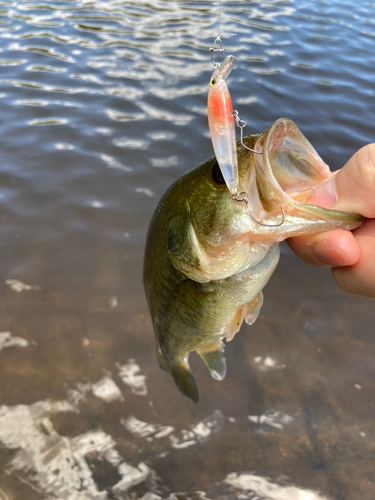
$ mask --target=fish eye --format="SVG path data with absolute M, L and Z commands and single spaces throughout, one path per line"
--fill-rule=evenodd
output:
M 210 83 L 212 87 L 214 85 L 215 85 L 217 80 L 215 79 L 217 78 L 213 78 Z
M 212 180 L 218 185 L 223 185 L 225 184 L 225 180 L 223 176 L 220 168 L 217 162 L 215 162 L 213 166 L 211 176 L 212 176 Z

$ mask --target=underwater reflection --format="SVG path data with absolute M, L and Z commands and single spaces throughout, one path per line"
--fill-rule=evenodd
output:
M 3 446 L 10 450 L 14 450 L 13 456 L 6 468 L 6 474 L 10 477 L 17 475 L 45 498 L 97 499 L 118 498 L 140 485 L 149 490 L 142 496 L 143 500 L 160 500 L 157 474 L 144 463 L 140 461 L 137 466 L 128 465 L 117 449 L 115 440 L 103 430 L 94 430 L 70 437 L 60 435 L 54 428 L 53 417 L 77 412 L 79 403 L 91 389 L 93 395 L 100 398 L 107 403 L 117 398 L 108 397 L 117 386 L 110 379 L 106 381 L 108 391 L 98 391 L 98 384 L 84 387 L 80 386 L 81 400 L 71 393 L 68 400 L 54 401 L 50 400 L 40 401 L 31 405 L 17 405 L 12 407 L 0 406 L 0 440 Z M 170 426 L 148 424 L 133 417 L 121 420 L 122 425 L 138 439 L 142 439 L 149 443 L 156 440 L 163 444 L 160 456 L 168 454 L 169 448 L 180 451 L 195 445 L 201 446 L 221 430 L 226 420 L 220 411 L 216 411 L 211 415 L 189 430 L 184 430 L 177 436 L 174 428 Z M 324 496 L 292 486 L 279 485 L 261 477 L 251 474 L 230 473 L 222 482 L 215 485 L 212 493 L 217 492 L 225 493 L 228 499 L 239 497 L 253 499 L 255 494 L 265 500 L 326 500 Z M 180 493 L 168 494 L 168 500 L 195 498 L 200 499 L 209 499 L 204 492 Z M 270 415 L 263 418 L 263 422 L 282 430 L 283 425 L 275 421 L 289 423 L 287 416 Z M 32 478 L 27 479 L 28 471 L 32 471 Z

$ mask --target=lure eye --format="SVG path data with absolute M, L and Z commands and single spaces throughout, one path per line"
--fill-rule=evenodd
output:
M 217 80 L 215 79 L 217 78 L 213 78 L 210 83 L 211 86 L 215 85 Z
M 214 167 L 213 165 L 211 176 L 212 176 L 212 180 L 218 185 L 224 185 L 225 183 L 225 179 L 224 179 L 220 168 L 217 162 L 215 162 Z

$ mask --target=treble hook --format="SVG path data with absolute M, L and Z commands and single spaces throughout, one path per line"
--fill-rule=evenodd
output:
M 284 224 L 285 218 L 285 212 L 281 206 L 282 217 L 282 221 L 276 224 L 266 224 L 259 221 L 253 216 L 250 210 L 249 206 L 248 197 L 248 192 L 242 191 L 232 195 L 232 198 L 234 201 L 243 202 L 246 204 L 246 208 L 247 212 L 253 221 L 258 224 L 267 227 L 279 227 Z M 254 153 L 259 154 L 263 153 L 254 150 L 246 146 L 243 142 L 243 129 L 246 125 L 245 121 L 240 119 L 237 110 L 232 111 L 232 115 L 235 120 L 237 125 L 240 129 L 241 133 L 240 141 L 242 146 L 246 149 Z
M 281 208 L 282 216 L 282 220 L 280 223 L 274 224 L 266 224 L 259 221 L 253 216 L 249 208 L 248 200 L 248 196 L 247 192 L 243 191 L 242 191 L 232 195 L 232 199 L 235 201 L 241 202 L 245 202 L 247 211 L 252 220 L 258 224 L 267 227 L 278 227 L 282 225 L 284 223 L 285 219 L 285 213 L 282 207 Z
M 262 154 L 262 152 L 259 152 L 252 149 L 246 146 L 243 142 L 243 130 L 246 125 L 245 121 L 240 119 L 239 115 L 237 110 L 233 110 L 231 114 L 235 121 L 237 126 L 240 128 L 240 141 L 242 146 L 246 149 L 254 153 L 258 154 Z
M 213 47 L 212 46 L 209 50 L 211 51 L 211 60 L 215 68 L 219 66 L 220 66 L 221 63 L 217 62 L 214 61 L 214 53 L 217 52 L 221 52 L 222 57 L 222 61 L 220 62 L 223 62 L 225 58 L 224 55 L 224 50 L 220 36 L 221 35 L 218 35 L 214 42 Z M 215 48 L 217 43 L 219 44 L 219 48 Z

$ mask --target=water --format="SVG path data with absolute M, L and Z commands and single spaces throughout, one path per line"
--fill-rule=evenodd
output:
M 281 263 L 265 292 L 265 304 L 256 325 L 244 328 L 227 347 L 228 376 L 222 383 L 213 381 L 199 359 L 191 357 L 202 400 L 196 406 L 178 393 L 171 378 L 157 367 L 152 328 L 140 280 L 146 229 L 158 200 L 173 180 L 212 154 L 205 109 L 208 82 L 212 69 L 208 50 L 217 34 L 217 5 L 209 2 L 80 0 L 1 2 L 0 15 L 0 193 L 1 215 L 0 238 L 0 500 L 69 499 L 159 499 L 373 500 L 375 493 L 374 441 L 375 349 L 373 303 L 343 294 L 326 271 L 306 266 L 284 247 Z M 358 148 L 373 140 L 375 3 L 328 0 L 223 2 L 221 21 L 225 48 L 238 59 L 228 83 L 236 109 L 247 122 L 246 133 L 261 132 L 282 115 L 294 120 L 332 169 L 340 168 Z

